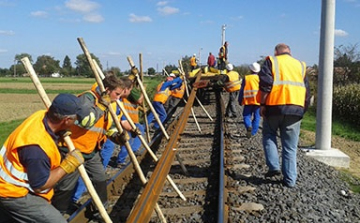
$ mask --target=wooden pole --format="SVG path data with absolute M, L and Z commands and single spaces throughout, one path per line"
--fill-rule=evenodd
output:
M 95 77 L 101 92 L 105 91 L 102 81 L 98 72 L 94 64 L 90 54 L 82 38 L 78 38 L 78 41 L 81 46 L 93 72 L 94 72 Z M 126 141 L 125 144 L 127 151 L 136 171 L 139 175 L 140 179 L 144 185 L 147 183 L 145 176 L 142 171 L 134 153 L 132 150 L 130 145 L 128 141 Z M 123 133 L 123 130 L 118 119 L 116 114 L 112 107 L 109 104 L 108 109 L 119 133 Z M 158 215 L 162 222 L 166 222 L 166 220 L 158 204 L 157 203 L 155 209 Z
M 85 169 L 84 165 L 79 165 L 78 169 L 83 180 L 86 186 L 88 191 L 90 194 L 104 221 L 108 223 L 112 222 L 103 205 Z M 49 108 L 51 104 L 51 102 L 46 93 L 35 72 L 27 56 L 21 59 L 21 60 L 30 76 L 43 102 L 47 108 Z M 70 137 L 71 136 L 66 136 L 65 135 L 64 140 L 67 145 L 69 150 L 72 151 L 75 149 L 74 145 Z
M 130 116 L 124 107 L 122 103 L 119 102 L 121 101 L 117 101 L 116 103 L 121 110 L 128 121 L 132 129 L 133 130 L 135 130 L 137 128 Z M 158 162 L 158 159 L 154 153 L 146 142 L 142 135 L 138 135 L 139 138 L 142 144 L 153 159 L 156 162 Z M 186 199 L 185 197 L 178 188 L 172 179 L 169 175 L 167 175 L 167 179 L 170 184 L 173 188 L 184 201 L 186 201 Z M 95 60 L 93 60 L 96 67 L 99 72 L 101 79 L 104 79 L 105 77 Z
M 147 119 L 146 105 L 145 100 L 143 100 L 142 105 L 144 115 L 145 129 L 147 140 L 150 144 L 151 140 L 149 129 L 149 125 Z M 140 70 L 140 79 L 143 83 L 143 71 L 142 54 L 139 54 Z M 138 86 L 139 84 L 139 82 L 135 82 L 137 83 Z
M 138 82 L 143 94 L 144 94 L 144 97 L 150 108 L 154 116 L 156 121 L 158 122 L 159 126 L 163 133 L 167 140 L 168 139 L 170 138 L 165 129 L 163 125 L 158 116 L 158 115 L 153 107 L 151 102 L 148 97 L 145 89 L 142 83 L 142 82 L 139 77 L 138 72 L 136 75 L 135 73 Z M 133 67 L 135 66 L 134 63 L 130 57 L 127 57 L 129 63 L 131 67 Z

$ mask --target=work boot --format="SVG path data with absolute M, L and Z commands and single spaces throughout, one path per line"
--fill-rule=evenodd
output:
M 266 173 L 265 174 L 265 178 L 270 178 L 276 176 L 281 175 L 281 171 L 279 170 L 270 170 Z
M 252 135 L 252 127 L 248 127 L 247 129 L 246 136 L 249 140 L 250 139 Z

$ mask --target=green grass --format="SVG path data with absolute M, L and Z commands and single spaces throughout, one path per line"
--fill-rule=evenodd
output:
M 3 94 L 36 94 L 38 93 L 36 89 L 0 89 L 0 93 Z M 44 91 L 48 94 L 57 94 L 64 93 L 75 94 L 79 94 L 84 91 L 82 90 L 54 90 L 48 89 Z
M 92 83 L 96 80 L 93 78 L 85 78 L 81 77 L 69 78 L 52 78 L 46 77 L 48 78 L 42 78 L 40 77 L 39 79 L 41 83 L 68 83 L 79 84 L 88 83 Z M 13 82 L 20 83 L 33 83 L 30 77 L 15 77 L 17 78 L 9 77 L 1 77 L 0 80 L 1 82 L 6 83 L 15 83 Z
M 14 131 L 18 125 L 19 126 L 22 123 L 24 119 L 20 119 L 22 120 L 15 120 L 8 122 L 4 122 L 0 123 L 0 145 L 2 146 L 6 139 L 12 131 Z
M 349 123 L 343 120 L 338 120 L 340 119 L 334 120 L 334 118 L 333 117 L 332 124 L 332 135 L 343 137 L 343 138 L 355 141 L 360 141 L 360 131 L 359 127 L 351 125 L 353 123 Z M 304 117 L 302 121 L 301 128 L 305 130 L 316 132 L 316 113 L 314 108 L 311 108 L 306 112 Z
M 343 120 L 333 120 L 332 123 L 332 135 L 343 137 L 343 138 L 355 141 L 360 141 L 360 129 L 356 127 L 351 123 L 349 123 Z M 302 129 L 315 132 L 316 130 L 316 113 L 314 108 L 308 110 L 304 117 L 302 121 L 301 127 Z M 360 193 L 360 185 L 353 179 L 357 177 L 353 177 L 350 172 L 345 169 L 341 169 L 340 171 L 341 179 L 348 183 L 349 185 L 351 190 L 355 193 Z

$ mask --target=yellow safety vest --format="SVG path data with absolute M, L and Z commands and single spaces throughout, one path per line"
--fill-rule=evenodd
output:
M 12 132 L 5 142 L 0 151 L 0 197 L 23 197 L 27 195 L 29 191 L 50 201 L 54 193 L 54 189 L 49 189 L 45 190 L 40 193 L 35 193 L 29 184 L 26 169 L 20 162 L 18 152 L 18 148 L 30 145 L 38 145 L 46 154 L 49 158 L 50 164 L 50 169 L 52 170 L 58 167 L 61 161 L 61 155 L 55 142 L 46 130 L 43 121 L 47 110 L 43 110 L 34 113 Z
M 169 88 L 164 89 L 166 90 L 160 91 L 161 87 L 162 86 L 164 82 L 161 82 L 157 87 L 157 92 L 155 93 L 153 101 L 160 102 L 164 105 L 171 93 L 169 89 Z
M 256 74 L 249 74 L 251 75 L 246 75 L 244 79 L 245 83 L 244 87 L 243 96 L 242 105 L 260 105 L 259 100 L 258 102 L 257 96 L 259 89 L 259 76 Z
M 304 83 L 304 79 L 306 74 L 306 66 L 305 62 L 300 61 L 290 56 L 290 55 L 285 54 L 274 57 L 269 57 L 272 64 L 273 85 L 271 91 L 268 96 L 266 101 L 266 105 L 298 105 L 304 107 L 305 100 L 306 94 L 306 88 Z
M 192 58 L 191 56 L 190 63 L 191 66 L 196 66 L 197 65 L 196 60 L 197 59 L 193 56 Z
M 139 109 L 137 104 L 135 103 L 130 102 L 128 99 L 124 98 L 123 101 L 124 107 L 125 109 L 128 113 L 131 119 L 134 123 L 139 123 Z
M 241 80 L 239 80 L 239 76 L 238 72 L 234 71 L 231 71 L 226 74 L 229 78 L 229 82 L 228 80 L 225 84 L 225 90 L 228 92 L 232 92 L 240 90 L 241 84 Z
M 181 98 L 179 99 L 183 98 L 185 91 L 185 83 L 183 82 L 180 88 L 175 89 L 171 91 L 171 95 L 172 97 Z

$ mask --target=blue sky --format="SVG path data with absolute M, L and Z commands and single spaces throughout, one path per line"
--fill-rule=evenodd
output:
M 229 43 L 229 61 L 236 66 L 251 63 L 257 60 L 262 56 L 272 55 L 274 47 L 277 43 L 284 42 L 291 47 L 293 56 L 304 61 L 309 65 L 318 64 L 320 35 L 321 7 L 321 0 L 220 0 L 216 1 L 194 0 L 170 0 L 166 1 L 150 0 L 65 0 L 0 0 L 0 68 L 9 68 L 14 62 L 15 54 L 29 53 L 35 62 L 38 56 L 47 55 L 54 57 L 62 65 L 64 57 L 68 55 L 74 64 L 77 55 L 83 53 L 77 39 L 79 37 L 83 38 L 90 52 L 96 55 L 105 69 L 113 66 L 118 67 L 123 71 L 130 69 L 126 57 L 130 55 L 138 66 L 139 53 L 142 53 L 144 70 L 152 66 L 157 70 L 161 70 L 164 65 L 171 64 L 177 65 L 180 58 L 196 53 L 202 64 L 206 63 L 206 59 L 209 52 L 217 53 L 221 43 L 222 25 L 226 24 L 225 38 Z M 344 45 L 353 45 L 360 42 L 360 29 L 358 23 L 360 19 L 360 0 L 336 0 L 335 36 L 335 46 Z

